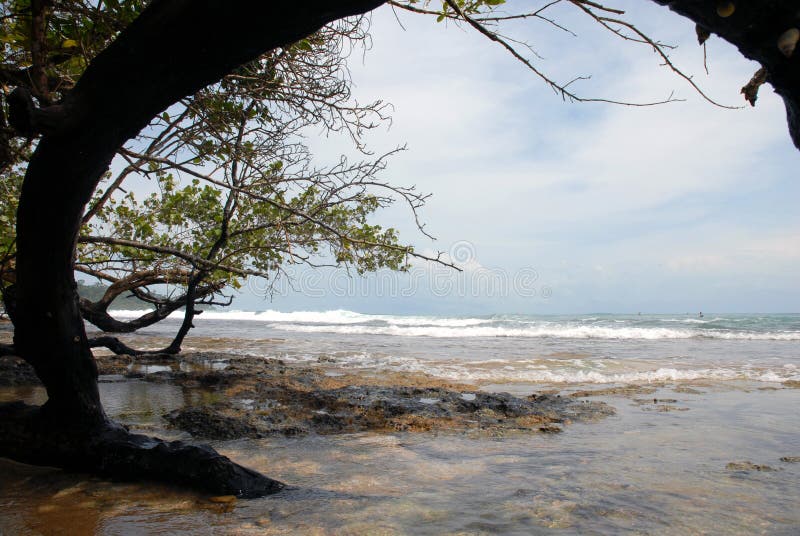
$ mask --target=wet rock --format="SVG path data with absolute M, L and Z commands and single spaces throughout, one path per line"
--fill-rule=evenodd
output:
M 775 469 L 769 466 L 765 465 L 755 464 L 749 461 L 742 461 L 738 462 L 730 462 L 726 465 L 726 469 L 730 471 L 745 472 L 753 471 L 768 472 L 775 471 Z
M 788 463 L 800 463 L 800 456 L 786 456 L 780 458 L 780 461 Z
M 167 421 L 177 428 L 187 432 L 194 436 L 199 438 L 217 440 L 234 439 L 246 437 L 255 438 L 262 436 L 256 427 L 249 423 L 245 418 L 226 415 L 208 406 L 192 407 L 176 410 L 164 416 Z
M 176 364 L 182 360 L 181 356 L 177 354 L 154 353 L 150 354 L 137 355 L 135 358 L 136 363 L 146 365 L 166 365 L 172 363 L 176 363 Z
M 123 355 L 111 355 L 101 355 L 95 356 L 95 361 L 100 375 L 127 375 L 129 372 L 129 368 L 135 359 L 131 356 Z
M 323 433 L 327 432 L 329 433 L 343 430 L 349 426 L 353 426 L 353 420 L 352 416 L 342 415 L 333 415 L 326 413 L 317 413 L 311 417 L 310 424 L 316 431 Z
M 334 389 L 300 390 L 259 384 L 244 391 L 248 399 L 247 406 L 232 398 L 204 407 L 187 408 L 169 414 L 166 419 L 174 426 L 199 437 L 219 439 L 232 439 L 238 437 L 261 437 L 274 434 L 294 435 L 311 432 L 322 434 L 352 433 L 362 431 L 405 431 L 414 432 L 436 430 L 475 431 L 497 434 L 502 431 L 557 433 L 563 430 L 559 424 L 595 420 L 614 413 L 613 408 L 601 402 L 576 401 L 560 397 L 544 396 L 521 398 L 505 393 L 475 393 L 474 400 L 465 399 L 462 392 L 439 388 L 393 387 L 365 385 L 354 385 Z M 246 407 L 260 408 L 254 412 Z
M 694 394 L 704 394 L 704 391 L 699 390 L 691 387 L 685 386 L 677 386 L 673 388 L 673 391 L 677 393 Z
M 538 429 L 540 432 L 547 433 L 560 433 L 564 430 L 558 426 L 554 425 L 546 425 L 544 426 L 543 426 Z
M 785 387 L 796 388 L 800 388 L 800 381 L 794 380 L 787 380 L 782 383 Z
M 608 396 L 613 395 L 630 396 L 636 394 L 650 394 L 656 392 L 657 388 L 655 386 L 629 385 L 621 386 L 577 391 L 570 394 L 569 396 L 579 398 L 598 396 Z
M 445 430 L 496 435 L 507 432 L 535 432 L 554 433 L 570 422 L 596 421 L 614 413 L 614 409 L 602 402 L 581 400 L 552 393 L 539 393 L 523 398 L 506 393 L 479 392 L 475 386 L 455 383 L 420 374 L 386 372 L 378 375 L 338 371 L 334 374 L 319 366 L 291 366 L 280 360 L 206 352 L 181 355 L 181 362 L 152 360 L 148 365 L 164 365 L 149 373 L 146 367 L 130 367 L 129 378 L 136 370 L 138 377 L 146 381 L 175 384 L 203 395 L 192 402 L 190 406 L 165 415 L 165 420 L 173 426 L 200 438 L 225 440 L 246 437 L 264 437 L 276 434 L 289 436 L 308 433 L 331 434 L 367 431 L 416 431 Z
M 677 406 L 678 400 L 674 399 L 660 399 L 656 398 L 648 399 L 643 399 L 635 398 L 631 401 L 636 405 L 641 406 L 643 411 L 653 411 L 665 413 L 675 411 L 688 411 L 690 408 Z

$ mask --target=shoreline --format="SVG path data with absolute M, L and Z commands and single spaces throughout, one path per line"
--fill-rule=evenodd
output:
M 559 433 L 572 423 L 599 423 L 616 413 L 616 406 L 626 401 L 647 411 L 668 412 L 688 409 L 676 404 L 680 395 L 701 395 L 713 391 L 772 391 L 800 388 L 800 382 L 794 381 L 763 385 L 745 381 L 683 381 L 628 384 L 556 384 L 456 382 L 424 373 L 351 369 L 321 357 L 316 365 L 288 363 L 280 359 L 215 352 L 189 352 L 175 356 L 153 355 L 135 357 L 105 353 L 96 356 L 101 386 L 143 383 L 173 387 L 184 392 L 180 404 L 161 415 L 152 415 L 142 432 L 171 430 L 197 441 L 214 440 L 255 439 L 279 435 L 290 437 L 312 434 L 326 435 L 365 432 L 432 432 L 465 433 L 474 436 L 498 437 L 523 433 Z M 17 387 L 28 402 L 41 402 L 45 395 L 30 365 L 17 358 L 0 358 L 0 388 L 6 387 L 5 400 Z M 145 424 L 121 420 L 126 427 Z
M 485 533 L 528 534 L 547 529 L 614 534 L 626 531 L 669 534 L 720 532 L 744 534 L 756 527 L 778 533 L 800 524 L 795 506 L 800 488 L 800 417 L 796 413 L 800 390 L 779 384 L 692 382 L 627 385 L 460 384 L 416 373 L 355 371 L 323 359 L 312 366 L 286 363 L 279 360 L 212 352 L 187 354 L 177 358 L 99 356 L 101 394 L 110 417 L 140 432 L 167 438 L 208 443 L 225 455 L 291 485 L 288 490 L 270 498 L 219 505 L 201 494 L 147 483 L 123 484 L 0 460 L 0 531 L 49 533 L 66 524 L 119 533 L 217 530 L 235 534 L 375 534 L 461 534 Z M 17 394 L 39 404 L 44 396 L 41 386 L 0 388 L 0 398 Z M 474 404 L 474 411 L 459 411 Z
M 195 440 L 225 440 L 268 437 L 273 435 L 340 434 L 363 432 L 457 432 L 497 437 L 513 433 L 558 433 L 573 422 L 597 422 L 615 413 L 613 407 L 604 402 L 590 401 L 561 395 L 548 389 L 522 396 L 501 392 L 486 392 L 473 384 L 453 382 L 418 373 L 368 373 L 331 368 L 326 362 L 319 367 L 292 365 L 280 360 L 218 353 L 188 353 L 177 356 L 148 356 L 133 358 L 129 356 L 101 355 L 96 358 L 101 384 L 139 382 L 167 385 L 197 392 L 196 400 L 161 416 L 170 427 L 190 434 Z M 4 377 L 10 371 L 17 376 L 16 386 L 38 385 L 28 366 L 19 360 L 6 360 Z

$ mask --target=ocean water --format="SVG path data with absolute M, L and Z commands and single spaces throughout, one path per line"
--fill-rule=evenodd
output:
M 345 310 L 293 312 L 206 311 L 195 320 L 195 328 L 184 346 L 184 350 L 213 350 L 280 358 L 290 362 L 326 362 L 357 369 L 421 372 L 448 379 L 482 383 L 616 384 L 689 380 L 779 382 L 800 380 L 800 314 L 768 315 L 723 314 L 612 315 L 608 314 L 569 316 L 497 315 L 472 317 L 368 315 Z M 145 348 L 158 348 L 178 328 L 179 313 L 166 321 L 126 339 Z M 123 319 L 140 313 L 132 311 L 117 311 L 112 314 Z
M 609 389 L 594 398 L 612 404 L 617 413 L 598 422 L 566 425 L 562 433 L 482 437 L 454 432 L 315 435 L 211 442 L 214 447 L 235 460 L 291 485 L 275 496 L 228 505 L 213 504 L 205 495 L 148 483 L 127 484 L 0 460 L 0 534 L 271 534 L 369 535 L 690 534 L 799 534 L 800 526 L 800 389 L 792 381 L 800 381 L 800 315 L 593 315 L 561 317 L 516 315 L 473 317 L 366 315 L 345 311 L 283 313 L 208 311 L 199 317 L 183 349 L 278 358 L 297 364 L 344 370 L 419 372 L 477 384 L 486 391 L 508 391 L 522 396 L 548 389 L 569 397 L 571 392 L 634 384 L 640 387 L 628 396 Z M 167 427 L 160 415 L 187 404 L 203 404 L 203 392 L 165 383 L 101 378 L 100 393 L 109 415 L 137 430 L 167 438 L 193 440 L 188 435 Z M 165 345 L 181 320 L 176 317 L 123 339 L 144 349 Z M 39 404 L 47 397 L 41 387 L 0 389 L 0 401 L 20 399 Z M 116 312 L 122 318 L 136 313 Z

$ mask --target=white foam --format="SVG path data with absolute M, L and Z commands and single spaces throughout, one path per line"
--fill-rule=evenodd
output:
M 422 359 L 413 357 L 364 352 L 338 356 L 336 362 L 340 367 L 351 369 L 389 371 L 399 373 L 422 373 L 442 379 L 466 382 L 584 384 L 636 384 L 660 382 L 705 380 L 712 381 L 743 380 L 761 382 L 783 382 L 789 380 L 800 380 L 799 369 L 778 364 L 768 368 L 744 364 L 737 366 L 733 364 L 718 367 L 700 366 L 693 368 L 678 368 L 654 365 L 651 370 L 641 370 L 641 363 L 630 365 L 638 370 L 626 370 L 625 362 L 617 362 L 613 372 L 608 372 L 601 359 L 583 360 L 581 368 L 570 362 L 565 366 L 531 366 L 530 361 L 524 360 L 516 362 L 516 367 L 503 366 L 487 361 L 466 361 L 462 362 Z M 319 359 L 313 354 L 278 355 L 283 361 L 316 365 Z
M 211 310 L 203 312 L 198 321 L 211 320 L 259 322 L 274 329 L 297 332 L 337 333 L 341 334 L 452 338 L 473 337 L 524 337 L 586 339 L 646 340 L 708 338 L 713 339 L 795 341 L 800 340 L 800 330 L 795 329 L 780 331 L 713 329 L 705 327 L 708 323 L 728 320 L 719 316 L 709 320 L 690 318 L 669 318 L 660 320 L 671 324 L 665 327 L 630 325 L 638 321 L 615 319 L 611 322 L 586 322 L 595 318 L 565 320 L 533 317 L 505 316 L 481 318 L 385 315 L 370 315 L 339 309 L 338 310 L 285 312 L 270 310 L 260 312 Z M 116 310 L 110 313 L 117 318 L 139 317 L 144 311 Z M 183 313 L 177 310 L 169 318 L 181 319 Z
M 635 384 L 701 380 L 714 381 L 746 380 L 750 381 L 776 383 L 800 378 L 798 375 L 789 375 L 770 370 L 749 371 L 740 369 L 726 368 L 685 369 L 663 368 L 647 371 L 636 371 L 607 374 L 594 370 L 525 370 L 512 373 L 496 370 L 457 370 L 457 367 L 434 367 L 428 369 L 427 373 L 447 379 L 466 381 L 489 381 L 499 383 L 546 383 L 569 384 Z
M 472 326 L 490 322 L 488 319 L 472 318 L 455 318 L 424 316 L 368 315 L 347 310 L 282 312 L 274 310 L 268 310 L 259 312 L 231 310 L 222 311 L 214 310 L 208 310 L 203 312 L 199 319 L 265 322 L 269 323 L 284 322 L 339 325 L 360 324 L 378 321 L 391 325 L 406 326 L 426 326 L 459 327 Z M 109 313 L 116 318 L 136 318 L 149 311 L 143 310 L 113 310 Z M 169 318 L 179 319 L 183 317 L 183 311 L 176 311 L 169 315 Z
M 761 332 L 677 329 L 659 328 L 617 327 L 562 325 L 555 324 L 517 328 L 494 326 L 478 326 L 459 328 L 436 326 L 385 326 L 272 324 L 274 329 L 296 332 L 307 332 L 364 335 L 385 335 L 415 337 L 455 338 L 470 337 L 520 337 L 590 339 L 638 339 L 647 340 L 703 338 L 741 340 L 800 340 L 800 332 Z

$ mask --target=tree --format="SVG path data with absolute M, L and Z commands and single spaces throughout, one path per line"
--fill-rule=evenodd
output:
M 302 140 L 303 129 L 313 126 L 329 131 L 347 131 L 358 148 L 365 151 L 361 135 L 385 120 L 387 105 L 378 101 L 363 106 L 351 100 L 345 60 L 348 52 L 367 36 L 363 16 L 335 23 L 296 43 L 272 51 L 235 70 L 220 81 L 180 101 L 152 120 L 146 129 L 117 153 L 126 165 L 104 179 L 85 213 L 77 250 L 76 270 L 111 284 L 103 295 L 93 301 L 81 297 L 80 304 L 83 317 L 104 331 L 129 332 L 156 323 L 187 304 L 184 326 L 166 348 L 149 353 L 177 353 L 197 310 L 195 305 L 229 305 L 222 292 L 230 286 L 239 287 L 242 276 L 257 275 L 274 279 L 285 263 L 318 263 L 322 257 L 366 271 L 384 267 L 403 269 L 409 256 L 418 256 L 411 247 L 399 244 L 395 231 L 368 224 L 367 215 L 393 201 L 392 194 L 406 201 L 414 212 L 426 199 L 412 188 L 396 187 L 377 178 L 388 155 L 354 163 L 343 160 L 327 170 L 312 168 L 312 156 Z M 84 7 L 90 19 L 78 18 L 73 26 L 67 25 L 80 2 L 71 1 L 51 13 L 45 41 L 75 45 L 67 48 L 87 64 L 95 47 L 76 45 L 97 39 L 97 27 L 108 32 L 126 21 L 113 7 L 95 10 Z M 130 321 L 115 320 L 107 311 L 117 296 L 130 293 L 155 308 Z M 21 71 L 28 43 L 17 29 L 25 16 L 14 17 L 10 10 L 4 33 L 17 63 L 7 67 L 5 71 Z M 9 191 L 7 209 L 14 207 L 27 153 L 17 153 L 19 159 L 7 170 Z M 67 89 L 81 68 L 65 62 L 52 65 L 48 75 Z M 12 217 L 0 221 L 9 243 L 2 264 L 12 285 L 14 255 Z M 135 180 L 156 182 L 157 190 L 142 202 L 123 189 Z M 141 353 L 110 337 L 99 337 L 89 342 L 123 353 Z M 22 79 L 30 93 L 41 93 L 32 80 Z M 173 287 L 168 295 L 151 289 L 166 285 Z
M 134 270 L 121 279 L 117 277 L 103 277 L 113 284 L 107 297 L 93 304 L 82 302 L 82 309 L 85 317 L 107 331 L 127 331 L 158 321 L 186 303 L 186 291 L 176 297 L 154 298 L 152 293 L 147 293 L 146 286 L 149 281 L 163 282 L 165 278 L 154 275 L 160 271 L 144 269 L 140 273 Z M 537 18 L 552 24 L 554 20 L 547 17 L 551 3 L 533 12 L 503 13 L 486 10 L 504 2 L 442 2 L 440 10 L 430 10 L 430 3 L 402 3 L 389 1 L 394 7 L 428 15 L 436 15 L 438 20 L 464 22 L 490 39 L 499 43 L 565 98 L 580 101 L 600 100 L 580 96 L 570 87 L 570 83 L 559 83 L 551 79 L 523 55 L 524 50 L 512 39 L 505 37 L 501 32 L 500 24 L 521 17 Z M 671 63 L 666 46 L 642 33 L 634 25 L 619 18 L 622 12 L 597 4 L 582 2 L 571 2 L 583 13 L 590 17 L 604 28 L 629 41 L 637 41 L 651 48 L 660 55 L 664 63 L 689 82 L 695 89 L 712 102 L 692 80 Z M 130 290 L 155 305 L 157 309 L 132 321 L 124 322 L 116 321 L 107 314 L 107 305 L 116 293 Z M 747 99 L 754 105 L 759 87 L 767 78 L 767 71 L 762 67 L 743 91 Z M 223 287 L 222 283 L 209 281 L 198 289 L 196 300 L 200 303 L 213 299 L 214 292 Z M 708 31 L 698 25 L 698 37 L 702 41 L 708 38 Z M 164 350 L 174 351 L 180 347 L 180 332 L 174 343 Z M 129 353 L 134 352 L 112 340 L 114 348 Z M 185 266 L 166 273 L 187 274 Z M 309 47 L 307 40 L 295 49 L 304 50 Z M 125 236 L 125 232 L 115 229 L 115 236 Z M 201 123 L 199 130 L 208 131 L 208 125 Z M 420 197 L 413 196 L 412 205 L 421 201 Z M 321 92 L 315 91 L 312 101 L 316 101 Z M 360 130 L 362 125 L 357 124 L 351 129 Z M 296 241 L 287 237 L 287 244 Z M 401 195 L 406 196 L 411 192 L 403 191 Z M 273 252 L 281 248 L 271 247 Z M 133 241 L 128 241 L 128 246 L 133 245 Z M 237 80 L 245 78 L 235 75 Z M 183 281 L 189 281 L 183 274 Z M 226 130 L 216 128 L 211 131 Z
M 95 370 L 81 318 L 73 275 L 73 253 L 85 207 L 116 152 L 156 116 L 178 101 L 271 49 L 297 41 L 337 18 L 369 11 L 384 2 L 377 0 L 336 0 L 287 3 L 207 0 L 201 3 L 184 0 L 155 0 L 94 58 L 65 98 L 51 104 L 46 93 L 38 97 L 40 107 L 21 91 L 9 102 L 11 124 L 24 135 L 42 134 L 25 173 L 17 216 L 15 350 L 32 365 L 48 390 L 48 402 L 39 409 L 17 404 L 4 407 L 0 453 L 25 461 L 52 464 L 119 475 L 158 478 L 249 496 L 276 491 L 280 484 L 246 470 L 206 449 L 159 441 L 127 433 L 105 417 L 98 395 Z M 736 16 L 700 0 L 675 0 L 669 6 L 738 46 L 745 55 L 762 62 L 767 79 L 786 100 L 791 134 L 797 144 L 798 60 L 775 51 L 776 40 L 796 19 L 795 6 L 790 1 L 750 2 L 735 6 Z M 471 26 L 503 46 L 536 72 L 535 65 L 487 25 L 500 17 L 476 15 L 501 3 L 497 0 L 462 1 L 446 0 L 447 9 Z M 658 44 L 636 33 L 631 25 L 614 18 L 619 12 L 587 0 L 570 0 L 572 4 L 616 34 L 652 47 Z M 45 89 L 48 83 L 42 49 L 33 47 L 30 75 Z M 47 2 L 32 0 L 32 35 L 36 36 Z M 552 84 L 562 96 L 574 98 L 568 84 Z
M 271 49 L 297 41 L 331 21 L 376 7 L 377 2 L 351 1 L 290 3 L 230 2 L 205 1 L 200 8 L 195 1 L 154 1 L 110 45 L 94 58 L 68 95 L 60 103 L 39 108 L 26 107 L 11 123 L 43 133 L 27 168 L 17 214 L 16 299 L 14 346 L 17 353 L 31 363 L 48 391 L 48 401 L 39 409 L 18 404 L 4 407 L 0 453 L 23 461 L 50 464 L 105 473 L 190 483 L 216 492 L 255 495 L 280 490 L 280 484 L 237 465 L 209 449 L 159 441 L 129 433 L 108 419 L 102 408 L 96 382 L 97 373 L 83 327 L 72 272 L 73 253 L 84 209 L 115 153 L 167 107 Z M 213 45 L 197 41 L 214 35 Z

